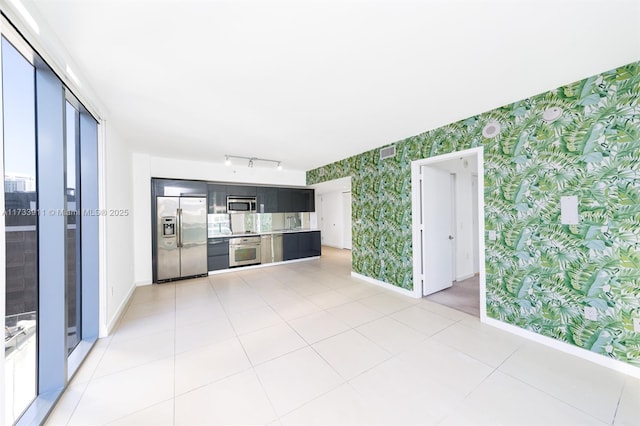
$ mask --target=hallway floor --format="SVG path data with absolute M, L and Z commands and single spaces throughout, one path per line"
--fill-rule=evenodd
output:
M 464 280 L 453 282 L 451 287 L 437 292 L 425 297 L 425 299 L 466 313 L 479 318 L 480 316 L 480 310 L 479 275 L 474 276 Z
M 480 323 L 477 318 L 423 299 L 412 299 L 350 277 L 350 252 L 324 247 L 322 259 L 235 272 L 186 281 L 137 288 L 114 334 L 99 341 L 49 417 L 48 425 L 302 425 L 516 425 L 637 425 L 640 421 L 640 381 Z

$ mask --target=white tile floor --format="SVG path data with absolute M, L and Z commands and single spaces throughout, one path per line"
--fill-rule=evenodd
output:
M 212 276 L 200 279 L 138 288 L 114 335 L 99 341 L 48 420 L 47 425 L 314 425 L 498 425 L 640 425 L 640 380 L 630 378 L 583 360 L 537 345 L 480 323 L 477 318 L 428 301 L 408 298 L 350 277 L 350 252 L 324 248 L 322 259 Z

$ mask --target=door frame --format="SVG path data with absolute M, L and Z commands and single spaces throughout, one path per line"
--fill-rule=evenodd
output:
M 343 227 L 342 231 L 343 235 L 343 249 L 352 250 L 352 194 L 350 190 L 348 191 L 342 191 L 342 203 L 343 223 Z
M 423 259 L 422 236 L 423 228 L 421 224 L 422 214 L 422 192 L 420 176 L 420 170 L 423 166 L 459 158 L 475 156 L 477 167 L 475 171 L 478 177 L 477 193 L 478 197 L 477 215 L 478 231 L 479 280 L 480 312 L 480 320 L 485 323 L 486 317 L 486 282 L 485 259 L 484 218 L 484 179 L 483 146 L 413 161 L 411 163 L 412 201 L 412 229 L 413 263 L 413 297 L 422 298 L 424 277 L 423 268 Z

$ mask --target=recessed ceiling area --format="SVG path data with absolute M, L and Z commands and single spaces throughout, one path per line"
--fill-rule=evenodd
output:
M 179 0 L 21 0 L 40 26 L 42 38 L 56 47 L 58 58 L 70 64 L 80 87 L 93 100 L 100 114 L 135 151 L 162 157 L 224 162 L 224 154 L 279 159 L 288 170 L 307 170 L 429 130 L 640 59 L 640 2 L 633 0 L 587 1 L 413 0 L 267 1 L 249 0 L 219 1 Z

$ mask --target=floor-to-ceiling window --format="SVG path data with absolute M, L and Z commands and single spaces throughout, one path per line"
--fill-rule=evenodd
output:
M 5 202 L 4 210 L 6 253 L 5 275 L 6 281 L 5 298 L 5 403 L 4 424 L 11 424 L 21 415 L 37 395 L 37 320 L 38 298 L 37 201 L 35 100 L 34 67 L 16 48 L 3 37 L 2 42 L 2 91 L 4 182 Z
M 66 202 L 66 245 L 66 292 L 65 296 L 67 309 L 67 348 L 69 353 L 73 351 L 81 339 L 81 275 L 80 224 L 79 216 L 81 212 L 79 170 L 80 165 L 79 158 L 79 140 L 80 114 L 70 101 L 66 101 L 65 113 L 66 117 L 65 135 L 66 167 L 65 192 Z
M 5 204 L 3 229 L 5 240 L 5 279 L 5 313 L 4 412 L 0 424 L 39 424 L 90 349 L 98 334 L 98 215 L 98 122 L 53 70 L 24 40 L 8 21 L 2 19 L 1 69 L 2 73 L 2 163 L 4 168 Z

